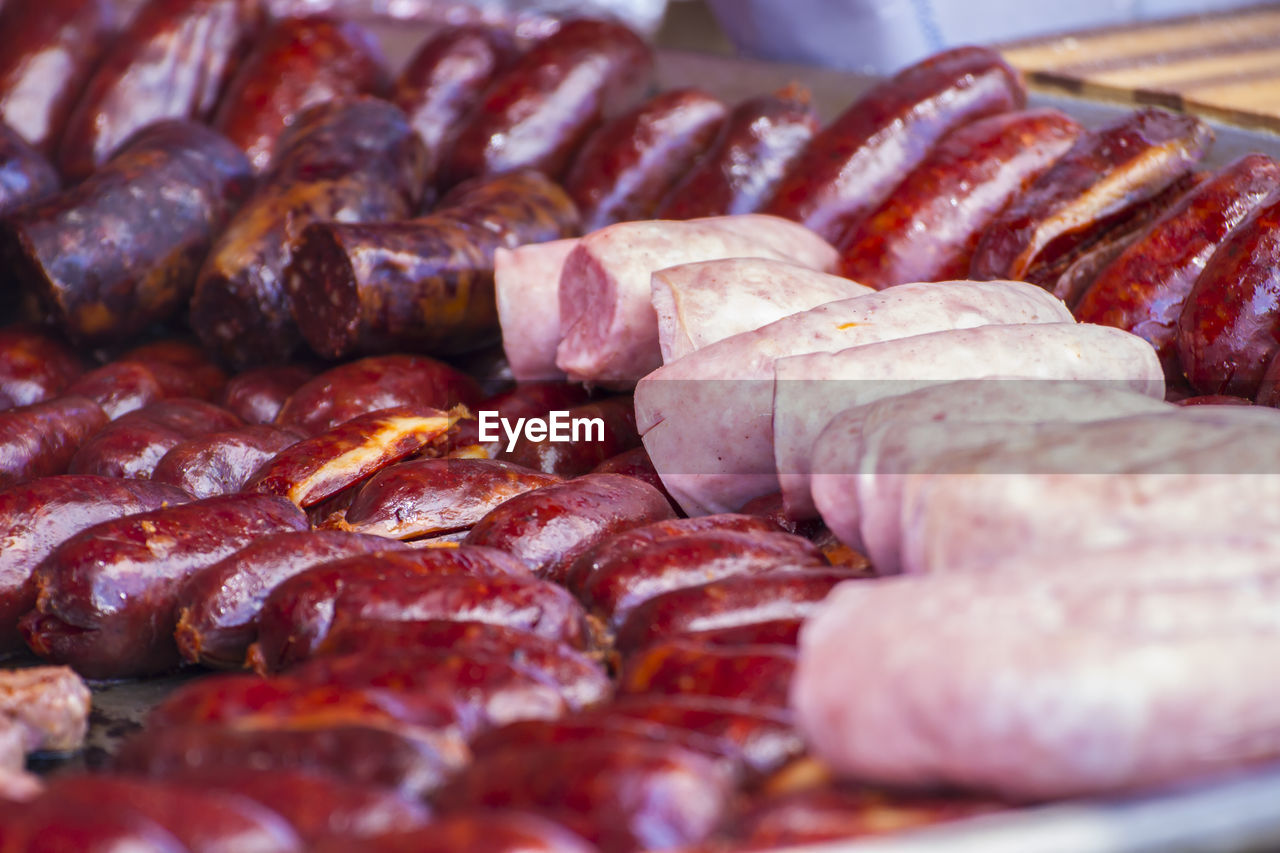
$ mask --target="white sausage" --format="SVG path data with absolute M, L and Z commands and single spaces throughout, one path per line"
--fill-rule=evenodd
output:
M 495 254 L 494 280 L 496 304 L 503 338 L 503 347 L 515 379 L 522 381 L 560 379 L 565 375 L 555 365 L 556 349 L 560 343 L 559 280 L 564 261 L 579 241 L 575 238 L 521 246 L 513 250 L 498 248 Z

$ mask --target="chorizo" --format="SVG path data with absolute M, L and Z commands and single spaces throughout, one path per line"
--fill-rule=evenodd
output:
M 97 435 L 108 422 L 107 416 L 97 404 L 85 398 L 72 396 L 62 396 L 49 401 L 0 412 L 0 488 L 6 488 L 38 478 L 65 473 L 80 449 L 91 436 Z
M 631 396 L 621 396 L 586 403 L 558 412 L 551 412 L 546 436 L 540 439 L 532 438 L 528 429 L 518 439 L 511 441 L 508 433 L 505 447 L 496 454 L 497 458 L 534 470 L 566 478 L 572 478 L 588 473 L 608 459 L 622 452 L 640 447 L 640 437 L 636 429 L 634 406 Z M 555 415 L 563 416 L 563 435 L 557 435 Z M 496 424 L 490 434 L 497 433 Z M 521 429 L 517 421 L 515 431 Z
M 175 120 L 151 124 L 126 140 L 104 165 L 82 183 L 8 217 L 0 231 L 0 239 L 13 264 L 18 285 L 37 296 L 44 311 L 77 343 L 112 344 L 133 338 L 153 323 L 165 321 L 187 303 L 200 264 L 217 234 L 250 191 L 251 175 L 245 155 L 218 133 L 195 123 Z
M 0 329 L 0 411 L 46 401 L 65 391 L 85 369 L 79 356 L 60 340 L 47 332 L 15 326 Z
M 250 425 L 233 430 L 213 433 L 188 439 L 171 448 L 159 461 L 151 475 L 152 480 L 177 486 L 197 499 L 240 492 L 251 476 L 273 457 L 300 441 L 298 433 L 267 425 Z
M 219 407 L 199 400 L 178 398 L 154 403 L 124 415 L 98 431 L 75 452 L 68 467 L 69 473 L 148 479 L 159 462 L 169 450 L 186 440 L 213 431 L 229 430 L 239 426 L 238 419 Z
M 53 195 L 59 188 L 60 180 L 57 173 L 45 158 L 13 129 L 0 121 L 0 215 Z M 4 34 L 4 21 L 0 18 L 0 34 Z
M 592 394 L 581 384 L 551 380 L 543 381 L 520 382 L 516 387 L 500 392 L 477 403 L 474 409 L 476 413 L 493 412 L 500 420 L 504 418 L 513 423 L 523 418 L 544 417 L 554 410 L 566 409 L 587 402 Z M 481 442 L 478 435 L 478 418 L 463 422 L 460 426 L 458 445 L 481 444 L 490 457 L 495 456 L 503 445 L 501 438 L 490 441 Z
M 611 473 L 634 477 L 643 481 L 659 490 L 674 506 L 674 501 L 665 488 L 645 448 L 641 445 L 606 459 L 589 473 Z
M 441 167 L 441 184 L 448 187 L 471 178 L 533 168 L 558 179 L 583 140 L 607 114 L 623 111 L 637 101 L 649 84 L 653 71 L 652 51 L 636 34 L 619 23 L 583 19 L 569 21 L 498 74 L 457 134 Z
M 796 649 L 783 646 L 709 646 L 682 639 L 673 639 L 652 645 L 632 655 L 625 661 L 618 683 L 619 694 L 695 695 L 732 699 L 766 710 L 785 711 L 789 705 L 788 694 L 796 663 Z
M 314 376 L 315 371 L 302 365 L 285 365 L 251 369 L 238 374 L 227 382 L 219 401 L 222 406 L 248 424 L 270 424 L 275 420 L 281 408 L 290 395 Z
M 179 658 L 173 636 L 178 604 L 176 596 L 184 579 L 267 533 L 306 529 L 306 517 L 288 501 L 273 496 L 235 495 L 203 500 L 101 522 L 64 541 L 42 562 L 32 576 L 37 592 L 36 608 L 19 625 L 29 646 L 44 658 L 68 663 L 88 677 L 125 677 L 158 673 L 177 665 Z

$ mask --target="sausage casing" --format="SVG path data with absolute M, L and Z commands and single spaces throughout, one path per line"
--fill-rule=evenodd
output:
M 213 431 L 230 430 L 240 425 L 234 416 L 217 406 L 198 400 L 181 398 L 160 401 L 124 415 L 98 431 L 76 451 L 68 467 L 70 473 L 149 479 L 157 465 L 167 452 L 187 439 Z
M 61 184 L 58 174 L 47 160 L 12 128 L 0 122 L 0 214 L 15 210 L 22 206 L 42 199 L 56 192 Z M 0 17 L 0 33 L 4 33 L 4 21 Z
M 796 653 L 794 649 L 781 646 L 709 646 L 678 639 L 653 645 L 629 657 L 619 678 L 619 692 L 625 694 L 688 694 L 734 699 L 760 708 L 784 711 L 789 707 L 788 691 L 795 667 Z
M 562 413 L 568 425 L 562 425 L 569 440 L 554 434 L 555 422 L 550 423 L 551 430 L 545 438 L 534 440 L 526 432 L 512 445 L 504 446 L 496 457 L 531 469 L 566 478 L 572 478 L 588 473 L 607 460 L 625 451 L 640 447 L 640 437 L 636 427 L 634 404 L 630 395 L 585 403 L 569 408 Z
M 0 412 L 0 488 L 6 488 L 38 478 L 64 473 L 85 441 L 100 432 L 107 423 L 107 416 L 97 404 L 85 398 L 72 396 L 63 396 L 44 402 Z
M 45 401 L 64 391 L 84 371 L 84 365 L 76 354 L 58 339 L 44 332 L 15 326 L 0 329 L 0 411 Z
M 248 424 L 269 424 L 274 421 L 284 403 L 292 393 L 314 376 L 314 371 L 302 365 L 286 365 L 250 369 L 235 376 L 228 381 L 219 401 L 221 405 Z

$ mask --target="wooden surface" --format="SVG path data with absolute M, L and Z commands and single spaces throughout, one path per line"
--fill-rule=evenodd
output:
M 1212 117 L 1237 125 L 1280 130 L 1280 2 L 1239 11 L 1072 34 L 1006 45 L 1001 49 L 1010 62 L 1024 71 L 1032 88 L 1135 104 L 1151 104 Z

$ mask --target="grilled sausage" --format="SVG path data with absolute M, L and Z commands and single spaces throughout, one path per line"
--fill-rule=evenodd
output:
M 767 710 L 785 711 L 789 706 L 788 693 L 796 662 L 796 650 L 783 646 L 708 646 L 687 640 L 675 639 L 652 645 L 628 658 L 619 677 L 618 689 L 621 694 L 697 695 L 733 699 Z
M 75 451 L 68 467 L 69 473 L 148 479 L 167 452 L 185 440 L 212 432 L 229 430 L 240 426 L 236 418 L 221 408 L 199 400 L 179 398 L 156 402 L 121 417 L 98 431 Z
M 260 424 L 195 437 L 175 445 L 160 459 L 151 475 L 153 481 L 175 485 L 196 498 L 207 498 L 241 491 L 252 475 L 271 459 L 300 440 L 297 432 Z
M 548 474 L 571 478 L 588 473 L 613 456 L 640 446 L 640 438 L 635 426 L 634 406 L 631 396 L 621 396 L 582 404 L 562 411 L 549 413 L 547 436 L 540 439 L 533 439 L 528 429 L 516 440 L 500 435 L 494 424 L 489 434 L 507 439 L 497 458 Z
M 0 412 L 0 488 L 6 488 L 38 478 L 66 472 L 78 451 L 90 436 L 98 435 L 107 422 L 107 416 L 97 404 L 83 397 L 63 396 L 49 401 Z
M 274 421 L 287 398 L 314 376 L 314 371 L 302 365 L 289 365 L 251 369 L 238 374 L 229 380 L 219 401 L 221 405 L 248 424 L 269 424 Z
M 45 332 L 14 326 L 0 329 L 0 411 L 45 401 L 64 391 L 85 369 L 81 359 L 59 339 Z

